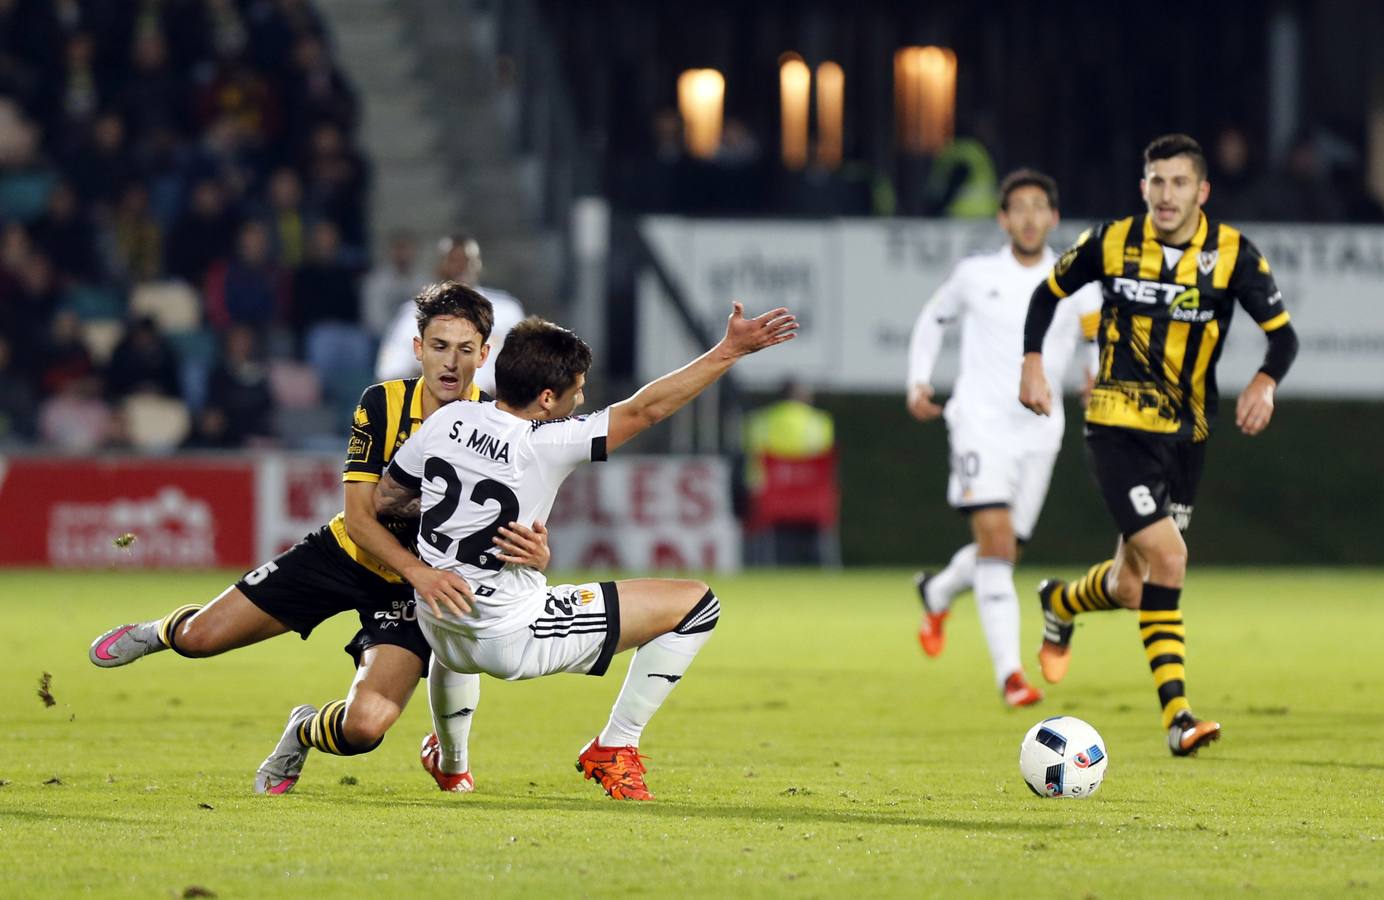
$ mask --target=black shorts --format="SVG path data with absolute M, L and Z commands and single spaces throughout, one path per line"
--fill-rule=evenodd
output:
M 235 585 L 260 609 L 306 639 L 317 625 L 336 614 L 357 610 L 362 628 L 344 649 L 360 664 L 364 650 L 383 644 L 400 646 L 415 653 L 422 661 L 425 674 L 431 650 L 416 622 L 414 593 L 407 583 L 390 583 L 354 561 L 337 542 L 329 527 L 324 527 L 308 535 L 273 560 L 245 574 Z
M 1108 509 L 1125 539 L 1165 517 L 1171 516 L 1180 531 L 1186 531 L 1189 525 L 1205 459 L 1206 443 L 1187 440 L 1172 440 L 1124 428 L 1086 426 L 1086 448 L 1091 470 Z

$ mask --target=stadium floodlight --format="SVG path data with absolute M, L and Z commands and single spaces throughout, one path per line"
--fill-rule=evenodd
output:
M 947 48 L 932 46 L 909 46 L 896 51 L 894 59 L 896 122 L 896 141 L 901 150 L 910 155 L 936 154 L 951 141 L 954 133 L 957 62 L 955 53 Z
M 821 168 L 833 170 L 839 167 L 843 159 L 844 137 L 844 73 L 842 67 L 834 61 L 825 61 L 818 65 L 816 70 L 817 92 L 817 129 L 816 162 Z
M 725 87 L 725 79 L 718 70 L 708 69 L 687 69 L 678 78 L 678 107 L 683 120 L 685 148 L 691 156 L 702 159 L 710 159 L 715 156 L 721 142 Z
M 798 171 L 806 167 L 808 157 L 810 100 L 812 72 L 800 55 L 789 53 L 781 57 L 779 72 L 781 107 L 781 153 L 783 165 L 789 170 Z

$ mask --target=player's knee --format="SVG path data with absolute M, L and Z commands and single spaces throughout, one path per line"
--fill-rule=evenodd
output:
M 710 631 L 714 629 L 719 620 L 720 605 L 716 596 L 708 585 L 700 581 L 690 581 L 688 585 L 688 596 L 694 600 L 682 614 L 676 624 L 668 630 L 680 634 L 692 634 Z
M 1150 579 L 1156 583 L 1168 584 L 1170 579 L 1176 579 L 1179 585 L 1187 567 L 1188 556 L 1185 544 L 1179 543 L 1159 548 L 1157 552 L 1153 554 L 1150 560 Z
M 399 710 L 388 704 L 348 704 L 345 719 L 342 726 L 343 734 L 352 745 L 359 748 L 372 748 L 380 742 L 399 715 Z

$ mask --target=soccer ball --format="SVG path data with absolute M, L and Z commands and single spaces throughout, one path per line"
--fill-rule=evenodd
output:
M 1024 737 L 1020 750 L 1019 763 L 1021 773 L 1028 787 L 1036 794 L 1043 797 L 1066 797 L 1085 798 L 1094 794 L 1102 782 L 1108 761 L 1103 740 L 1094 728 L 1083 720 L 1068 716 L 1047 718 L 1033 726 Z

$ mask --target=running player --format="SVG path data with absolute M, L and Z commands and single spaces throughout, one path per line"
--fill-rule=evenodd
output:
M 356 609 L 363 628 L 345 648 L 359 667 L 347 699 L 326 704 L 320 711 L 308 705 L 294 708 L 284 737 L 302 738 L 289 754 L 275 751 L 256 775 L 256 792 L 285 793 L 296 783 L 309 746 L 343 756 L 372 750 L 397 718 L 426 669 L 431 653 L 415 622 L 415 593 L 439 612 L 463 608 L 470 590 L 458 575 L 426 568 L 405 546 L 416 540 L 416 518 L 375 519 L 372 502 L 375 483 L 396 449 L 429 415 L 457 398 L 480 399 L 471 377 L 484 359 L 491 320 L 490 302 L 463 285 L 448 282 L 431 286 L 417 297 L 418 336 L 414 343 L 425 373 L 419 378 L 384 382 L 366 389 L 355 415 L 344 471 L 345 510 L 278 557 L 249 572 L 210 603 L 182 605 L 159 620 L 113 628 L 93 641 L 88 656 L 97 667 L 124 666 L 148 654 L 170 649 L 187 658 L 208 657 L 294 631 L 305 639 L 325 618 Z M 452 711 L 476 708 L 478 678 L 448 674 L 434 683 L 435 722 Z M 501 558 L 511 562 L 547 565 L 546 541 L 540 531 L 535 540 L 514 525 L 511 539 L 497 534 Z M 443 789 L 466 790 L 471 780 L 464 768 L 433 774 Z M 469 714 L 438 730 L 445 737 L 469 728 Z M 449 760 L 465 762 L 464 733 L 462 746 L 448 745 Z
M 748 320 L 735 302 L 723 340 L 692 363 L 643 387 L 630 398 L 591 415 L 575 416 L 591 361 L 590 349 L 572 332 L 533 317 L 512 328 L 496 365 L 497 402 L 448 406 L 431 419 L 395 454 L 376 492 L 376 508 L 383 516 L 421 505 L 419 549 L 426 563 L 465 577 L 474 595 L 466 615 L 419 607 L 419 624 L 440 661 L 453 670 L 517 680 L 564 672 L 603 675 L 615 653 L 638 647 L 605 728 L 579 753 L 578 769 L 616 799 L 651 800 L 638 750 L 643 728 L 684 675 L 719 619 L 719 601 L 702 581 L 652 579 L 550 586 L 538 570 L 504 565 L 491 553 L 491 537 L 501 522 L 545 519 L 563 479 L 582 462 L 604 460 L 608 453 L 681 408 L 729 370 L 742 356 L 793 339 L 797 324 L 784 308 Z
M 944 624 L 954 597 L 966 589 L 975 588 L 976 606 L 991 655 L 996 684 L 1005 703 L 1018 707 L 1040 702 L 1043 694 L 1025 679 L 1019 652 L 1020 612 L 1012 573 L 1021 545 L 1030 538 L 1045 499 L 1064 426 L 1061 404 L 1049 418 L 1035 418 L 1015 401 L 1013 387 L 1020 370 L 1024 318 L 1032 291 L 1051 268 L 1057 256 L 1044 242 L 1059 220 L 1057 184 L 1051 177 L 1026 168 L 1009 174 L 1000 185 L 999 224 L 1009 237 L 1006 247 L 962 260 L 919 315 L 911 337 L 907 408 L 915 418 L 926 423 L 944 414 L 933 398 L 931 376 L 946 326 L 958 321 L 961 328 L 960 371 L 945 411 L 950 447 L 949 504 L 968 516 L 973 542 L 959 549 L 939 574 L 922 573 L 914 580 L 924 609 L 918 636 L 926 655 L 938 657 L 944 646 Z M 1044 345 L 1044 361 L 1049 377 L 1059 383 L 1079 340 L 1093 341 L 1099 318 L 1100 291 L 1091 285 L 1060 304 Z M 1087 379 L 1093 375 L 1095 360 L 1090 352 Z
M 1215 368 L 1237 301 L 1269 339 L 1263 364 L 1237 400 L 1236 425 L 1247 435 L 1259 435 L 1271 421 L 1276 389 L 1295 358 L 1298 342 L 1266 259 L 1236 228 L 1208 218 L 1202 208 L 1211 193 L 1204 154 L 1195 139 L 1175 133 L 1157 138 L 1145 149 L 1141 189 L 1147 212 L 1102 225 L 1082 235 L 1033 294 L 1026 320 L 1020 403 L 1044 416 L 1054 410 L 1043 360 L 1043 341 L 1059 300 L 1086 283 L 1099 282 L 1103 292 L 1099 369 L 1086 414 L 1088 459 L 1103 498 L 1120 532 L 1114 558 L 1097 564 L 1075 583 L 1047 580 L 1038 589 L 1046 625 L 1039 663 L 1048 682 L 1060 681 L 1068 669 L 1075 615 L 1117 608 L 1137 609 L 1142 641 L 1158 695 L 1171 753 L 1186 757 L 1220 736 L 1220 724 L 1194 717 L 1185 690 L 1185 626 L 1179 609 L 1188 553 L 1182 534 L 1188 528 L 1218 401 Z

